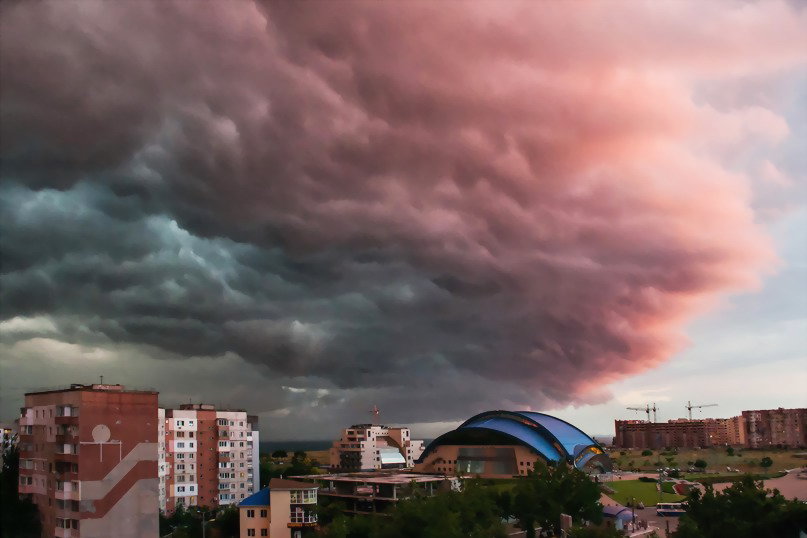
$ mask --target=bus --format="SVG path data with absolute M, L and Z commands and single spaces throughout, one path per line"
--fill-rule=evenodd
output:
M 658 516 L 673 517 L 679 517 L 685 513 L 686 503 L 676 502 L 678 503 L 658 503 L 656 507 L 656 512 Z

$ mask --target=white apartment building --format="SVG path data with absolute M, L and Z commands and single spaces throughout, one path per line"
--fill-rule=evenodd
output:
M 424 442 L 420 440 L 411 440 L 410 428 L 404 427 L 399 428 L 370 424 L 358 424 L 342 430 L 341 438 L 335 441 L 329 452 L 330 468 L 345 471 L 351 471 L 413 467 L 415 460 L 419 458 L 424 449 Z
M 159 459 L 160 497 L 160 508 L 168 512 L 172 512 L 179 502 L 187 506 L 216 506 L 237 503 L 251 495 L 259 489 L 259 433 L 257 427 L 257 417 L 247 415 L 245 410 L 217 410 L 214 406 L 205 404 L 186 404 L 177 409 L 160 410 L 161 427 L 159 432 L 161 436 Z

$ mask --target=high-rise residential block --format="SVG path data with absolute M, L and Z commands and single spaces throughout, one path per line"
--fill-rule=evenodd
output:
M 217 410 L 214 406 L 205 404 L 185 404 L 176 409 L 160 409 L 161 433 L 159 460 L 160 498 L 160 509 L 171 513 L 177 505 L 215 507 L 239 502 L 257 491 L 260 482 L 259 473 L 259 434 L 257 424 L 257 417 L 249 415 L 243 410 Z
M 807 408 L 785 409 L 779 408 L 768 410 L 757 410 L 743 411 L 742 416 L 745 421 L 747 436 L 747 443 L 750 448 L 780 447 L 807 447 Z
M 335 441 L 329 452 L 330 468 L 349 471 L 412 467 L 424 449 L 424 444 L 422 440 L 410 440 L 410 428 L 403 427 L 399 428 L 370 424 L 357 424 L 343 430 L 340 439 Z
M 20 474 L 19 493 L 30 497 L 39 509 L 44 537 L 106 538 L 110 537 L 133 538 L 158 536 L 158 452 L 157 393 L 150 391 L 126 391 L 122 385 L 75 385 L 66 389 L 27 393 L 19 421 Z

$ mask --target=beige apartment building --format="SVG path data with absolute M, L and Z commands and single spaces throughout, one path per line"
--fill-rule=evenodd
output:
M 335 470 L 352 471 L 401 468 L 411 468 L 423 452 L 424 444 L 422 440 L 412 440 L 409 428 L 405 427 L 392 427 L 370 424 L 357 424 L 343 430 L 340 439 L 334 441 L 329 453 L 330 467 Z
M 303 528 L 317 527 L 316 511 L 318 486 L 310 483 L 272 478 L 269 482 L 269 486 L 248 497 L 239 503 L 240 538 L 260 537 L 283 538 L 300 538 Z

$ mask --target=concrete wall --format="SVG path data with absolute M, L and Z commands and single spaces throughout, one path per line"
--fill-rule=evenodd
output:
M 291 538 L 291 530 L 288 526 L 290 519 L 290 491 L 270 491 L 271 516 L 270 529 L 270 538 Z
M 271 511 L 270 506 L 250 506 L 246 507 L 239 507 L 239 538 L 249 538 L 249 529 L 255 529 L 254 537 L 261 537 L 261 529 L 270 530 L 271 518 Z M 248 510 L 254 510 L 254 518 L 247 517 Z M 266 510 L 266 517 L 261 517 L 261 510 Z M 275 537 L 270 531 L 270 536 Z

